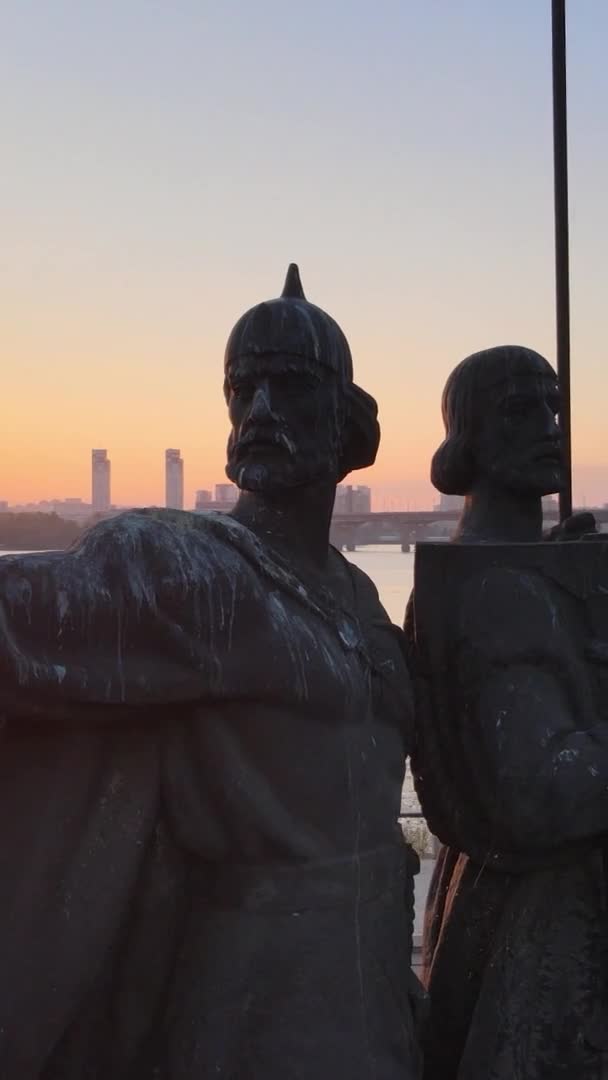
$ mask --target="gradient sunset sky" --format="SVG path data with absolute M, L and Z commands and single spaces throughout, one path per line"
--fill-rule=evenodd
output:
M 297 5 L 266 0 L 6 0 L 1 9 L 0 109 L 2 122 L 1 336 L 3 359 L 0 497 L 11 502 L 90 494 L 90 448 L 107 447 L 112 462 L 114 503 L 163 503 L 163 449 L 179 446 L 186 462 L 186 505 L 196 489 L 222 481 L 227 422 L 222 393 L 222 351 L 232 323 L 252 303 L 280 294 L 287 262 L 298 261 L 306 294 L 340 321 L 352 345 L 357 381 L 378 398 L 383 437 L 377 465 L 351 479 L 373 485 L 376 508 L 431 505 L 428 462 L 441 436 L 440 393 L 450 369 L 469 352 L 503 342 L 528 344 L 554 360 L 554 314 L 550 0 L 306 0 Z M 608 370 L 605 335 L 608 162 L 608 3 L 604 0 L 569 0 L 568 26 L 571 226 L 573 416 L 576 502 L 608 502 Z

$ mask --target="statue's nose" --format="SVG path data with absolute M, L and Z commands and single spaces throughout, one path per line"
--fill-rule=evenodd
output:
M 549 403 L 546 403 L 544 410 L 544 424 L 547 434 L 556 438 L 560 431 L 559 418 Z
M 273 411 L 271 405 L 269 388 L 267 384 L 263 384 L 256 389 L 253 398 L 250 413 L 250 420 L 261 423 L 273 418 Z

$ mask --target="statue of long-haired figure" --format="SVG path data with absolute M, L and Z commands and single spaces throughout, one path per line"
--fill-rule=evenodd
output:
M 558 492 L 563 481 L 559 420 L 560 398 L 556 374 L 546 360 L 528 348 L 505 346 L 474 354 L 458 365 L 447 380 L 442 403 L 446 435 L 432 461 L 432 480 L 439 491 L 465 496 L 454 544 L 421 554 L 414 591 L 412 628 L 418 735 L 413 774 L 429 827 L 443 842 L 429 894 L 424 927 L 424 981 L 430 993 L 431 1017 L 425 1049 L 425 1080 L 545 1080 L 559 1076 L 599 1080 L 608 1044 L 607 951 L 603 840 L 608 828 L 608 734 L 603 652 L 595 638 L 607 620 L 601 584 L 603 554 L 598 544 L 544 544 L 542 496 Z M 594 523 L 579 519 L 579 529 Z

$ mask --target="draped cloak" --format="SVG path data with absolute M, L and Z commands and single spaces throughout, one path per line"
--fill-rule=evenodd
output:
M 226 516 L 137 510 L 98 525 L 71 551 L 0 559 L 0 939 L 0 1076 L 5 1080 L 216 1080 L 313 1080 L 347 1075 L 353 1080 L 407 1080 L 420 1074 L 411 1008 L 416 989 L 409 972 L 414 858 L 403 843 L 398 824 L 401 784 L 411 740 L 411 700 L 400 632 L 391 625 L 368 578 L 334 552 L 330 555 L 339 590 L 311 588 L 247 529 Z

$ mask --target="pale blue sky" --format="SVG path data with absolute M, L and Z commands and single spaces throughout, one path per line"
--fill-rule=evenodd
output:
M 469 351 L 495 343 L 522 342 L 554 356 L 550 0 L 325 0 L 293 5 L 272 1 L 138 0 L 5 0 L 0 6 L 0 117 L 3 136 L 1 288 L 7 314 L 6 351 L 11 417 L 0 439 L 0 497 L 87 494 L 89 447 L 108 446 L 114 465 L 115 499 L 150 501 L 161 491 L 163 447 L 180 445 L 187 462 L 187 492 L 221 478 L 226 423 L 221 396 L 221 355 L 230 325 L 245 307 L 280 290 L 287 261 L 299 261 L 308 295 L 339 318 L 353 346 L 357 377 L 379 399 L 384 436 L 380 462 L 367 477 L 381 499 L 429 503 L 428 459 L 440 435 L 439 396 L 449 369 Z M 576 494 L 591 501 L 608 491 L 604 311 L 608 173 L 608 3 L 604 0 L 570 0 L 568 21 Z

